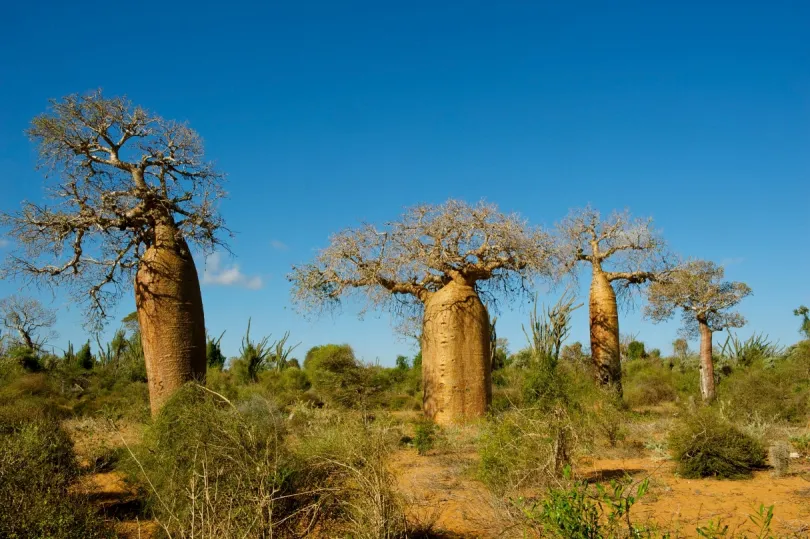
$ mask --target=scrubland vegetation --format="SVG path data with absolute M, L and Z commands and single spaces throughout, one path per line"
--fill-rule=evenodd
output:
M 590 538 L 647 537 L 807 537 L 806 511 L 783 520 L 778 504 L 753 506 L 745 528 L 712 514 L 682 522 L 639 511 L 647 504 L 673 495 L 671 484 L 681 480 L 701 481 L 691 492 L 716 490 L 719 479 L 751 481 L 771 471 L 773 483 L 803 477 L 810 468 L 810 339 L 782 347 L 761 333 L 742 340 L 732 331 L 747 324 L 738 306 L 752 291 L 745 283 L 725 281 L 723 266 L 673 255 L 650 220 L 632 218 L 628 212 L 603 216 L 591 207 L 573 211 L 551 232 L 489 204 L 454 201 L 410 207 L 395 221 L 341 231 L 309 262 L 291 268 L 292 300 L 300 310 L 318 314 L 352 295 L 418 329 L 414 357 L 397 357 L 393 367 L 361 363 L 348 343 L 328 343 L 303 351 L 288 332 L 274 342 L 247 327 L 237 356 L 228 359 L 206 324 L 192 247 L 206 251 L 226 243 L 228 232 L 217 208 L 224 177 L 205 158 L 200 137 L 192 129 L 100 92 L 54 100 L 50 111 L 34 119 L 29 133 L 51 173 L 54 207 L 25 202 L 18 212 L 0 213 L 0 224 L 16 242 L 1 276 L 67 287 L 87 308 L 90 340 L 57 356 L 46 352 L 57 315 L 32 298 L 10 297 L 0 303 L 0 537 L 327 537 L 390 538 L 455 536 L 456 526 L 441 515 L 451 496 L 432 501 L 436 515 L 418 511 L 424 493 L 407 489 L 402 482 L 429 463 L 439 468 L 426 488 L 448 480 L 480 493 L 486 505 L 466 499 L 462 521 L 486 513 L 488 521 L 463 533 L 475 536 Z M 569 288 L 553 306 L 536 308 L 525 325 L 526 345 L 512 350 L 496 333 L 495 305 L 532 294 L 535 283 L 576 283 L 581 262 L 590 268 L 589 343 L 569 342 L 571 312 L 584 306 Z M 669 351 L 648 350 L 641 337 L 619 333 L 619 304 L 633 295 L 646 300 L 645 315 L 655 322 L 682 313 L 686 337 L 700 336 L 699 354 L 681 337 Z M 128 282 L 134 282 L 136 312 L 126 317 L 110 343 L 98 342 L 99 331 Z M 119 504 L 100 498 L 92 486 L 102 479 L 126 479 Z M 810 338 L 807 307 L 797 308 L 802 338 Z
M 623 476 L 596 482 L 588 474 L 588 459 L 650 455 L 674 459 L 677 477 L 744 479 L 769 467 L 768 450 L 780 443 L 787 448 L 789 473 L 807 469 L 810 405 L 810 340 L 779 348 L 761 334 L 741 342 L 733 335 L 716 349 L 717 401 L 711 406 L 701 405 L 698 359 L 694 354 L 651 356 L 634 340 L 622 364 L 624 397 L 599 384 L 586 349 L 577 343 L 556 348 L 554 321 L 568 323 L 552 308 L 534 317 L 528 347 L 509 354 L 502 340 L 494 350 L 493 401 L 488 417 L 471 424 L 473 434 L 460 442 L 452 427 L 439 428 L 421 418 L 421 357 L 399 357 L 394 367 L 361 364 L 349 345 L 326 344 L 307 351 L 299 362 L 282 346 L 246 334 L 239 356 L 223 362 L 217 341 L 209 340 L 207 384 L 183 386 L 154 419 L 150 415 L 137 324 L 118 332 L 103 354 L 85 358 L 70 351 L 59 357 L 14 346 L 3 347 L 0 374 L 0 497 L 6 510 L 0 518 L 0 535 L 7 537 L 103 537 L 115 534 L 116 513 L 95 508 L 91 499 L 71 487 L 85 475 L 111 469 L 126 475 L 139 500 L 138 519 L 158 522 L 157 534 L 175 537 L 290 537 L 308 535 L 338 537 L 421 537 L 441 534 L 432 522 L 415 519 L 387 464 L 394 452 L 411 452 L 423 460 L 458 451 L 473 451 L 477 457 L 460 473 L 488 487 L 507 534 L 568 537 L 654 537 L 691 535 L 636 516 L 633 507 L 656 492 L 656 476 Z M 90 437 L 79 462 L 63 423 L 78 420 L 112 431 L 136 424 L 139 434 L 135 443 L 102 443 Z M 751 508 L 768 537 L 790 536 L 785 529 L 773 530 L 773 515 Z M 719 538 L 722 523 L 707 519 L 698 528 Z

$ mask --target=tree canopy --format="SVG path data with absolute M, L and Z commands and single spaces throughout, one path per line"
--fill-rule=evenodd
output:
M 100 90 L 86 95 L 72 95 L 51 102 L 51 110 L 35 118 L 27 134 L 38 146 L 41 167 L 53 181 L 48 186 L 53 205 L 24 202 L 21 211 L 0 215 L 0 223 L 16 241 L 19 249 L 6 260 L 5 272 L 12 275 L 70 284 L 77 300 L 89 304 L 91 314 L 104 316 L 108 305 L 118 297 L 124 284 L 128 285 L 145 249 L 155 241 L 155 230 L 158 225 L 169 225 L 185 239 L 205 249 L 220 243 L 219 235 L 225 225 L 216 208 L 216 201 L 224 195 L 222 188 L 223 175 L 204 159 L 203 145 L 199 135 L 185 124 L 163 119 L 121 97 L 105 98 Z
M 746 283 L 724 281 L 724 268 L 708 261 L 696 260 L 686 263 L 672 271 L 662 280 L 652 283 L 648 291 L 648 303 L 645 307 L 645 314 L 654 321 L 661 321 L 671 318 L 676 310 L 682 310 L 684 329 L 689 335 L 697 335 L 698 323 L 703 321 L 713 331 L 720 331 L 727 328 L 744 326 L 746 320 L 740 313 L 727 311 L 753 292 Z
M 608 281 L 623 281 L 625 287 L 649 281 L 672 265 L 672 258 L 661 235 L 653 228 L 652 219 L 632 218 L 628 211 L 614 212 L 603 220 L 600 212 L 588 206 L 582 209 L 574 210 L 557 225 L 558 244 L 557 253 L 560 260 L 559 271 L 570 272 L 581 262 L 588 262 L 603 271 Z
M 551 240 L 548 234 L 538 228 L 529 227 L 518 215 L 501 213 L 495 205 L 483 202 L 473 205 L 458 200 L 451 200 L 439 205 L 420 205 L 407 209 L 400 219 L 379 228 L 369 223 L 332 235 L 328 247 L 322 250 L 311 264 L 294 267 L 289 277 L 293 285 L 293 298 L 301 306 L 318 309 L 336 305 L 342 297 L 357 291 L 367 301 L 366 307 L 413 305 L 413 299 L 423 302 L 432 293 L 453 281 L 476 287 L 477 291 L 492 298 L 499 292 L 512 292 L 525 289 L 528 280 L 535 275 L 550 273 Z

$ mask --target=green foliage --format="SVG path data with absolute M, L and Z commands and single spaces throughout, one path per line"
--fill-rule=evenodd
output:
M 645 495 L 649 487 L 649 480 L 645 479 L 636 486 L 625 482 L 611 481 L 609 488 L 597 483 L 593 489 L 584 481 L 575 482 L 570 487 L 558 487 L 549 489 L 547 496 L 541 501 L 529 502 L 521 498 L 517 502 L 526 522 L 544 537 L 556 537 L 562 539 L 594 539 L 628 537 L 648 537 L 650 533 L 648 529 L 636 526 L 631 519 L 631 508 L 638 500 Z M 564 473 L 565 477 L 570 480 L 571 472 L 567 466 Z
M 93 368 L 95 362 L 92 354 L 89 341 L 81 347 L 76 355 L 76 363 L 81 369 L 89 370 Z
M 638 360 L 646 357 L 645 346 L 643 342 L 635 341 L 631 341 L 628 346 L 628 356 L 629 360 Z
M 433 422 L 425 420 L 417 423 L 415 427 L 415 434 L 413 440 L 413 446 L 416 448 L 419 455 L 426 455 L 434 446 L 436 439 L 437 427 Z
M 769 421 L 782 421 L 798 424 L 805 423 L 810 413 L 810 347 L 799 343 L 787 357 L 771 365 L 758 363 L 744 369 L 736 369 L 718 385 L 718 400 L 728 404 L 728 409 L 733 418 L 748 421 L 759 418 Z
M 801 323 L 799 331 L 806 337 L 804 338 L 810 339 L 810 310 L 807 306 L 801 305 L 800 307 L 794 310 L 794 315 L 801 317 Z
M 209 368 L 214 368 L 220 370 L 222 370 L 226 361 L 226 357 L 222 352 L 220 344 L 221 340 L 224 335 L 224 331 L 216 340 L 207 335 L 206 352 L 207 364 Z
M 773 514 L 774 505 L 768 506 L 761 504 L 756 514 L 749 515 L 749 519 L 754 525 L 756 529 L 753 538 L 758 539 L 776 539 L 771 533 L 771 526 L 774 513 Z M 696 527 L 697 536 L 707 539 L 720 539 L 728 537 L 735 537 L 734 532 L 730 535 L 729 526 L 722 523 L 722 518 L 710 521 L 705 525 Z
M 675 401 L 677 397 L 676 382 L 675 380 L 680 374 L 659 361 L 647 359 L 626 362 L 623 366 L 623 374 L 622 379 L 625 400 L 630 407 L 644 406 L 652 406 L 667 402 Z
M 65 538 L 88 538 L 113 537 L 112 533 L 84 500 L 68 491 L 69 485 L 76 479 L 78 472 L 71 440 L 55 421 L 45 419 L 16 421 L 9 421 L 0 415 L 0 509 L 0 537 L 20 539 L 32 537 Z
M 769 360 L 782 356 L 786 350 L 769 340 L 768 336 L 761 333 L 752 335 L 744 341 L 739 338 L 735 333 L 730 331 L 726 340 L 720 349 L 720 355 L 731 364 L 736 366 L 749 367 L 757 363 Z
M 250 336 L 251 320 L 249 319 L 245 337 L 243 338 L 240 350 L 240 357 L 241 365 L 236 369 L 241 375 L 243 383 L 254 383 L 258 381 L 258 376 L 260 372 L 268 367 L 268 361 L 271 356 L 271 348 L 269 342 L 269 337 L 265 337 L 258 341 L 251 340 Z
M 714 477 L 736 479 L 750 476 L 753 469 L 764 466 L 766 453 L 761 443 L 752 437 L 744 433 L 728 421 L 722 418 L 711 407 L 687 412 L 669 435 L 668 444 L 678 465 L 677 472 L 686 478 Z
M 18 345 L 11 348 L 7 353 L 8 357 L 27 371 L 32 372 L 37 372 L 41 370 L 43 366 L 40 361 L 40 358 L 36 351 L 24 345 Z

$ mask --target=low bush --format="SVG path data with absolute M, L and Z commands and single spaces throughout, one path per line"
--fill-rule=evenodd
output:
M 629 537 L 637 538 L 652 537 L 652 530 L 633 524 L 631 517 L 631 507 L 646 493 L 649 486 L 649 480 L 645 479 L 636 486 L 625 482 L 611 482 L 609 489 L 599 484 L 592 487 L 583 481 L 570 483 L 570 469 L 566 468 L 564 476 L 569 480 L 570 486 L 556 487 L 549 489 L 547 496 L 540 501 L 531 502 L 521 499 L 517 501 L 525 525 L 542 537 L 553 537 L 561 539 L 591 539 Z
M 560 473 L 565 465 L 569 463 L 576 448 L 577 435 L 574 422 L 562 405 L 550 411 L 538 408 L 526 409 L 513 409 L 489 418 L 478 441 L 480 458 L 477 475 L 495 494 L 502 495 L 526 487 L 543 486 Z
M 0 538 L 26 538 L 35 537 L 89 539 L 113 536 L 112 532 L 84 500 L 68 492 L 68 487 L 77 478 L 78 470 L 70 439 L 54 420 L 45 419 L 7 422 L 0 417 L 0 509 Z
M 628 362 L 624 365 L 623 384 L 625 400 L 630 407 L 657 405 L 666 402 L 676 401 L 677 395 L 675 381 L 676 373 L 665 365 L 659 360 L 649 360 L 642 359 Z
M 383 422 L 367 423 L 360 414 L 315 409 L 302 405 L 294 405 L 291 414 L 281 414 L 276 406 L 258 395 L 236 404 L 191 383 L 179 391 L 165 406 L 145 435 L 142 446 L 133 450 L 136 458 L 122 464 L 143 488 L 149 508 L 166 531 L 175 537 L 201 536 L 212 537 L 276 537 L 301 536 L 326 530 L 342 535 L 357 537 L 397 537 L 407 529 L 400 504 L 391 487 L 391 478 L 383 464 L 384 457 L 400 437 Z
M 731 479 L 749 477 L 752 471 L 765 465 L 766 452 L 759 441 L 744 433 L 728 421 L 720 416 L 711 407 L 689 412 L 680 421 L 670 433 L 668 443 L 674 459 L 678 462 L 677 471 L 681 476 L 689 478 L 714 477 Z

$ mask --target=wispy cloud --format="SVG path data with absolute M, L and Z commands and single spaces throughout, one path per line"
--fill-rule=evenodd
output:
M 288 250 L 288 246 L 284 243 L 278 240 L 274 239 L 270 242 L 271 247 L 277 250 L 285 251 Z
M 254 290 L 259 289 L 263 286 L 263 282 L 260 276 L 249 276 L 244 274 L 240 269 L 238 264 L 227 265 L 223 262 L 221 253 L 215 252 L 206 259 L 202 280 L 202 284 L 226 286 L 238 286 Z

